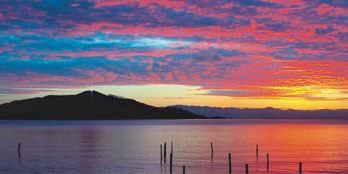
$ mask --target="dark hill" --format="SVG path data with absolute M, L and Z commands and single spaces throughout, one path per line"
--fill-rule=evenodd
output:
M 174 107 L 183 109 L 191 112 L 196 114 L 203 115 L 209 117 L 213 117 L 218 116 L 226 118 L 245 119 L 304 119 L 348 119 L 348 109 L 326 110 L 328 109 L 314 110 L 292 110 L 294 109 L 283 110 L 269 107 L 267 108 L 262 108 L 258 109 L 254 108 L 246 108 L 244 109 L 231 107 L 227 108 L 214 107 L 202 106 L 194 106 L 176 105 L 172 107 Z
M 178 108 L 170 107 L 155 107 L 138 102 L 134 100 L 118 97 L 111 95 L 105 95 L 96 91 L 86 91 L 76 95 L 64 95 L 60 96 L 52 95 L 40 98 L 36 98 L 16 101 L 0 105 L 0 119 L 5 120 L 13 120 L 17 119 L 26 120 L 104 120 L 108 119 L 112 120 L 121 119 L 203 119 L 204 117 Z

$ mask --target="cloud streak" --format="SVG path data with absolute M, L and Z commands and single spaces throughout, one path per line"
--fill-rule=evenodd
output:
M 308 100 L 342 100 L 347 97 L 343 91 L 348 91 L 348 19 L 348 3 L 344 1 L 320 1 L 292 0 L 285 2 L 273 0 L 232 1 L 158 0 L 147 1 L 137 0 L 132 1 L 90 0 L 32 0 L 28 1 L 12 0 L 0 1 L 0 76 L 1 88 L 42 87 L 66 86 L 83 87 L 93 82 L 97 85 L 134 85 L 157 84 L 175 84 L 200 86 L 209 95 L 265 99 L 282 98 L 298 98 Z M 329 96 L 328 90 L 338 90 L 336 97 Z M 313 90 L 317 88 L 326 90 Z

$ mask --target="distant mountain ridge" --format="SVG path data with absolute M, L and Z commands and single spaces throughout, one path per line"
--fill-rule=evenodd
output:
M 216 107 L 200 106 L 175 105 L 171 107 L 175 107 L 180 108 L 191 112 L 196 114 L 203 115 L 209 117 L 214 117 L 218 116 L 226 118 L 238 118 L 242 119 L 246 118 L 263 119 L 348 119 L 348 109 L 329 110 L 325 109 L 317 110 L 291 110 L 293 109 L 285 110 L 277 109 L 269 107 L 268 108 L 258 109 L 246 108 L 244 109 L 231 107 L 227 108 Z
M 205 117 L 178 108 L 170 107 L 156 107 L 144 104 L 132 99 L 123 98 L 111 95 L 105 95 L 96 91 L 87 91 L 74 95 L 51 95 L 40 98 L 36 98 L 14 101 L 0 105 L 0 119 L 5 120 L 85 120 L 106 120 L 129 119 L 204 119 Z

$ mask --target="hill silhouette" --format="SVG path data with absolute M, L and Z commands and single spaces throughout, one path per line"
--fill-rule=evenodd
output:
M 36 98 L 14 101 L 0 105 L 0 119 L 5 120 L 85 120 L 106 120 L 129 119 L 204 119 L 205 117 L 178 108 L 170 107 L 155 107 L 138 102 L 132 99 L 123 98 L 111 95 L 105 95 L 96 91 L 87 91 L 74 95 L 51 95 L 40 98 Z
M 245 109 L 231 107 L 225 108 L 218 107 L 200 106 L 175 105 L 172 107 L 180 108 L 191 112 L 196 114 L 203 115 L 209 117 L 215 117 L 217 116 L 225 118 L 232 118 L 243 119 L 247 118 L 254 119 L 348 119 L 348 109 L 344 109 L 330 110 L 326 109 L 314 110 L 292 110 L 294 109 L 283 110 L 270 107 L 264 108 L 243 108 Z

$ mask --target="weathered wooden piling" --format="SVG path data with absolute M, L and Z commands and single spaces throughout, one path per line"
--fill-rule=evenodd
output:
M 214 151 L 213 148 L 213 143 L 211 141 L 211 158 L 213 158 Z
M 267 170 L 269 170 L 269 153 L 267 153 Z
M 256 156 L 258 159 L 259 153 L 259 148 L 257 143 L 256 148 Z
M 302 174 L 302 162 L 299 162 L 299 174 Z
M 163 160 L 162 147 L 162 143 L 160 146 L 160 161 L 161 159 L 160 163 L 162 166 Z
M 21 142 L 19 142 L 17 150 L 18 152 L 18 158 L 21 158 L 21 150 L 20 152 L 21 148 Z
M 172 165 L 173 153 L 170 153 L 170 174 L 172 174 Z
M 248 164 L 245 164 L 245 173 L 248 174 L 249 173 L 248 170 Z
M 173 141 L 171 141 L 171 153 L 173 153 Z
M 166 141 L 164 144 L 164 163 L 166 163 Z
M 185 166 L 183 166 L 183 174 L 185 174 Z
M 231 161 L 231 153 L 229 153 L 229 158 L 228 156 L 229 160 L 229 172 L 230 174 L 232 170 Z

